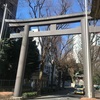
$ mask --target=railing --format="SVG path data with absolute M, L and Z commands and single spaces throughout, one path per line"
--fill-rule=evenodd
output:
M 16 80 L 0 80 L 0 91 L 14 91 L 15 81 Z M 32 87 L 31 88 L 31 83 L 32 82 L 28 81 L 24 83 L 23 86 L 23 91 L 30 91 Z M 44 88 L 48 86 L 48 81 L 43 80 L 42 83 L 42 88 Z M 34 87 L 36 90 L 37 86 L 37 80 L 34 80 L 35 84 L 33 85 L 35 85 Z
M 0 80 L 0 87 L 7 86 L 14 86 L 15 82 L 15 80 Z

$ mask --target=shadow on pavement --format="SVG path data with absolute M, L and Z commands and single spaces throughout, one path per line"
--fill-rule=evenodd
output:
M 60 98 L 64 97 L 71 98 L 69 97 L 76 98 L 80 98 L 84 96 L 82 95 L 77 95 L 72 92 L 74 92 L 74 88 L 70 87 L 66 88 L 62 90 L 62 89 L 56 92 L 50 93 L 49 95 L 45 95 L 35 98 L 38 99 L 48 99 L 46 100 L 53 98 Z
M 50 99 L 55 98 L 67 97 L 68 96 L 62 95 L 63 96 L 59 95 L 50 95 L 48 96 L 43 96 L 35 98 L 37 99 L 48 99 L 46 100 Z
M 68 88 L 62 89 L 61 90 L 54 92 L 49 93 L 51 94 L 46 95 L 42 95 L 38 97 L 34 98 L 34 100 L 50 100 L 48 99 L 53 100 L 59 100 L 57 99 L 62 100 L 81 100 L 79 99 L 86 96 L 84 95 L 82 95 L 74 94 L 74 88 L 70 87 L 66 87 Z M 100 92 L 97 92 L 96 95 L 97 100 L 100 100 Z

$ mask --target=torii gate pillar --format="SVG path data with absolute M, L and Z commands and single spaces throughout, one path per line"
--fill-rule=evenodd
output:
M 88 21 L 86 24 L 86 18 L 85 17 L 81 20 L 82 34 L 82 42 L 83 54 L 83 58 L 84 72 L 85 86 L 85 96 L 88 97 L 88 99 L 84 98 L 86 99 L 80 99 L 83 100 L 90 100 L 89 98 L 92 98 L 90 99 L 92 100 L 93 96 L 94 98 L 93 84 L 92 69 L 91 65 L 91 61 L 90 46 L 90 38 L 89 34 L 90 36 L 89 32 L 89 28 Z
M 14 93 L 14 97 L 20 97 L 22 93 L 22 86 L 24 78 L 24 74 L 26 61 L 27 56 L 28 42 L 29 28 L 28 24 L 27 26 L 26 24 L 24 28 L 26 28 L 24 30 L 24 34 L 21 47 L 20 55 L 19 60 L 17 73 L 15 86 Z

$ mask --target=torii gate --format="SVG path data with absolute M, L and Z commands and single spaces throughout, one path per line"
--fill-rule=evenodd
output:
M 22 32 L 14 34 L 10 34 L 10 38 L 18 38 L 22 37 L 23 38 L 21 48 L 19 61 L 17 74 L 16 79 L 15 87 L 14 92 L 14 97 L 20 97 L 21 95 L 22 82 L 24 77 L 24 73 L 26 57 L 27 53 L 28 39 L 28 37 L 34 37 L 49 36 L 69 34 L 78 34 L 82 33 L 82 41 L 83 53 L 84 69 L 85 86 L 85 90 L 86 94 L 87 97 L 92 98 L 94 94 L 93 91 L 93 85 L 91 63 L 90 51 L 89 42 L 89 34 L 87 34 L 86 29 L 87 27 L 89 31 L 89 33 L 94 32 L 100 32 L 100 27 L 89 26 L 89 27 L 86 26 L 85 17 L 85 13 L 76 13 L 78 14 L 73 14 L 57 16 L 53 17 L 41 18 L 26 20 L 13 20 L 5 19 L 6 23 L 9 23 L 9 27 L 24 27 L 24 32 Z M 79 22 L 81 23 L 81 27 L 69 29 L 60 30 L 56 30 L 56 25 L 59 24 L 72 23 L 74 22 Z M 29 27 L 32 26 L 42 26 L 45 25 L 50 25 L 50 29 L 49 31 L 35 32 L 29 31 Z M 88 14 L 88 19 L 92 19 L 91 18 Z

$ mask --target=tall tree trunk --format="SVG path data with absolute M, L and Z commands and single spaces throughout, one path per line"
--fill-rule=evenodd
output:
M 53 82 L 54 70 L 54 64 L 52 64 L 52 68 L 51 79 L 51 88 L 53 88 Z
M 42 82 L 43 75 L 44 63 L 43 61 L 40 67 L 39 77 L 37 87 L 37 94 L 40 95 L 41 95 Z
M 61 71 L 59 71 L 58 74 L 58 89 L 60 89 L 61 81 Z
M 62 88 L 64 89 L 65 80 L 62 80 Z

